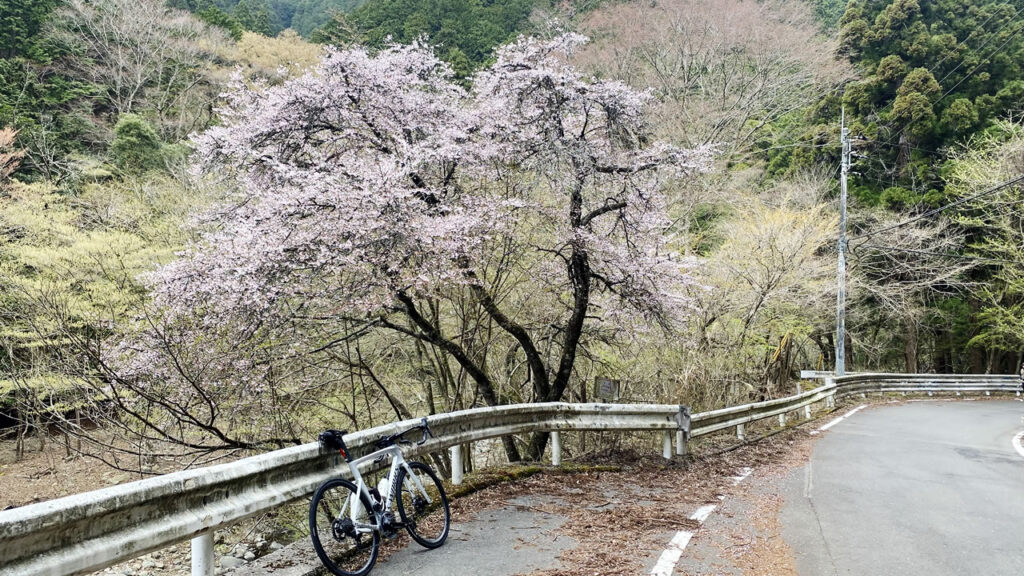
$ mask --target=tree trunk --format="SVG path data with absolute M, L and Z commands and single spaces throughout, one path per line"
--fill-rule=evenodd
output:
M 475 382 L 479 392 L 489 406 L 496 406 L 502 404 L 498 396 L 494 385 L 486 371 L 476 364 L 462 346 L 444 337 L 439 327 L 427 320 L 418 310 L 413 300 L 403 292 L 398 292 L 395 297 L 404 305 L 406 314 L 419 329 L 419 333 L 409 331 L 403 327 L 390 323 L 383 323 L 389 328 L 403 332 L 433 344 L 443 350 L 457 362 Z M 509 462 L 519 462 L 521 458 L 513 439 L 505 436 L 503 443 Z
M 904 324 L 905 344 L 904 348 L 905 368 L 905 373 L 919 373 L 919 363 L 918 359 L 919 349 L 919 332 L 917 324 L 912 319 L 907 319 Z
M 543 431 L 534 433 L 531 438 L 528 453 L 530 460 L 538 462 L 542 460 L 544 451 L 550 435 L 548 431 Z
M 557 370 L 549 392 L 543 401 L 548 402 L 559 402 L 571 379 L 587 313 L 589 309 L 592 276 L 588 252 L 580 240 L 574 240 L 571 245 L 571 252 L 567 270 L 573 293 L 573 303 L 572 312 L 564 328 L 561 354 Z M 583 183 L 580 179 L 574 186 L 570 199 L 569 224 L 574 231 L 586 227 L 582 214 L 582 189 Z M 532 460 L 540 461 L 549 437 L 547 432 L 534 433 L 530 442 L 528 454 Z
M 812 338 L 819 350 L 822 361 L 822 367 L 826 367 L 830 365 L 834 365 L 834 351 L 830 345 L 831 343 L 826 341 L 822 332 L 815 332 L 812 336 Z
M 970 361 L 970 373 L 982 373 L 985 369 L 985 358 L 984 349 L 980 346 L 973 346 L 970 350 L 969 363 Z M 977 327 L 979 324 L 977 314 L 978 314 L 979 304 L 977 300 L 971 298 L 970 303 L 970 325 L 972 329 L 967 339 L 977 336 Z

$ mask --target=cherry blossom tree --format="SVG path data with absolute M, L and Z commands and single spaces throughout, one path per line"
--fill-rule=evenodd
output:
M 109 351 L 106 360 L 118 385 L 146 390 L 165 387 L 160 397 L 203 412 L 196 422 L 240 417 L 230 404 L 273 396 L 294 399 L 319 389 L 330 376 L 313 358 L 380 330 L 424 344 L 453 361 L 472 381 L 481 400 L 492 406 L 509 401 L 484 348 L 469 345 L 462 334 L 452 333 L 434 302 L 455 297 L 484 311 L 480 319 L 509 337 L 523 363 L 529 401 L 562 400 L 588 330 L 674 325 L 687 317 L 691 262 L 668 249 L 662 191 L 668 182 L 709 166 L 709 149 L 685 150 L 651 140 L 646 111 L 650 97 L 619 82 L 586 79 L 565 60 L 586 39 L 565 33 L 550 40 L 523 38 L 497 51 L 494 65 L 475 76 L 468 92 L 453 80 L 451 70 L 424 45 L 393 46 L 373 54 L 362 48 L 329 51 L 315 70 L 276 86 L 234 86 L 220 112 L 223 122 L 196 139 L 202 170 L 235 181 L 238 194 L 203 219 L 204 235 L 177 260 L 150 275 L 154 301 L 146 321 Z M 539 459 L 548 437 L 538 434 L 530 443 L 529 456 Z M 519 450 L 509 441 L 505 451 L 515 460 Z M 254 435 L 255 420 L 240 433 Z

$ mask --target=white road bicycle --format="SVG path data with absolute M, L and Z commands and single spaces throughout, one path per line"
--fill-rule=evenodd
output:
M 341 478 L 333 478 L 326 481 L 315 492 L 310 507 L 309 518 L 311 537 L 315 551 L 326 568 L 336 576 L 359 576 L 367 574 L 372 568 L 378 556 L 381 538 L 393 538 L 403 527 L 417 543 L 429 549 L 440 547 L 448 536 L 450 524 L 449 501 L 439 478 L 427 464 L 404 460 L 399 444 L 413 444 L 403 437 L 410 432 L 422 431 L 422 439 L 416 444 L 423 444 L 430 434 L 425 417 L 420 424 L 400 433 L 380 438 L 376 443 L 377 450 L 353 461 L 343 440 L 344 431 L 330 430 L 320 433 L 319 440 L 322 446 L 339 451 L 348 463 L 354 482 Z M 373 460 L 383 460 L 390 457 L 391 465 L 388 474 L 374 487 L 368 487 L 358 469 L 360 464 Z M 398 520 L 393 511 L 397 507 Z

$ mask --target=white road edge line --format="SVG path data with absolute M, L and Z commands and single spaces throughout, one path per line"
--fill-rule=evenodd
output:
M 691 520 L 694 520 L 701 524 L 704 522 L 717 507 L 717 505 L 713 504 L 708 504 L 697 509 L 690 517 Z
M 667 548 L 663 551 L 651 572 L 651 576 L 672 576 L 676 565 L 681 557 L 685 548 L 693 537 L 694 533 L 689 531 L 678 531 L 670 542 Z M 717 509 L 717 504 L 707 504 L 697 509 L 689 518 L 701 524 Z M 740 475 L 732 477 L 734 481 L 733 485 L 737 485 L 751 474 L 753 468 L 745 467 L 740 471 Z M 724 496 L 718 495 L 719 500 L 724 500 Z
M 1022 431 L 1013 438 L 1012 443 L 1016 451 L 1024 458 L 1024 431 Z
M 671 576 L 675 567 L 682 555 L 684 549 L 694 534 L 688 531 L 679 531 L 671 541 L 668 548 L 662 553 L 651 573 L 651 576 Z
M 867 407 L 867 405 L 861 405 L 846 414 L 835 419 L 824 425 L 816 430 L 810 432 L 811 435 L 815 435 L 819 433 L 827 430 L 840 422 L 845 419 L 848 418 L 857 412 Z
M 752 469 L 748 467 L 745 467 L 741 470 L 740 475 L 732 477 L 734 481 L 733 484 L 735 486 L 739 484 L 751 474 Z

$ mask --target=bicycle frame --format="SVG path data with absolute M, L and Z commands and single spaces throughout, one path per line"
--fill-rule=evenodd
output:
M 377 521 L 377 525 L 369 525 L 358 523 L 357 519 L 362 511 L 362 501 L 355 493 L 349 497 L 350 503 L 349 514 L 357 532 L 368 533 L 375 530 L 380 531 L 384 514 L 392 508 L 394 497 L 402 487 L 394 485 L 399 467 L 404 469 L 407 477 L 411 478 L 419 492 L 428 502 L 432 502 L 420 479 L 407 464 L 398 445 L 395 444 L 348 462 L 352 477 L 359 494 L 365 494 L 370 502 L 375 502 L 359 470 L 359 464 L 382 458 L 391 457 L 390 469 L 387 475 L 389 487 L 387 495 L 382 494 L 383 502 L 380 510 L 371 510 Z

